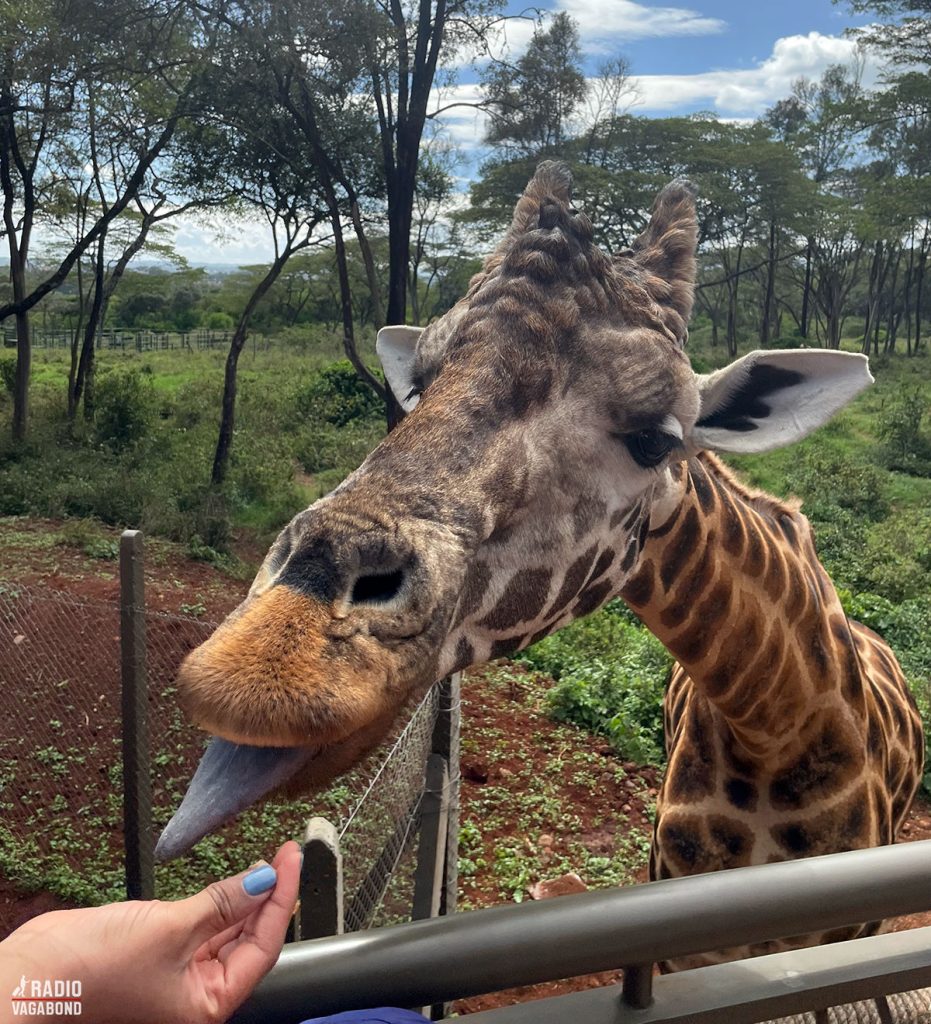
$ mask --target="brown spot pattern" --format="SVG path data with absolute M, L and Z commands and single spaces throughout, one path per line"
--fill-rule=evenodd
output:
M 480 625 L 492 630 L 501 631 L 511 629 L 521 623 L 534 621 L 542 610 L 546 600 L 552 570 L 547 568 L 518 570 L 510 579 L 494 608 L 480 621 Z

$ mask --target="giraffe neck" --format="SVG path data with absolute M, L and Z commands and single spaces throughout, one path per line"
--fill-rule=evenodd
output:
M 835 588 L 817 559 L 808 522 L 798 511 L 771 498 L 751 494 L 712 456 L 704 453 L 680 466 L 677 476 L 682 495 L 668 519 L 647 534 L 639 569 L 620 594 L 677 659 L 699 689 L 718 710 L 748 754 L 765 757 L 792 744 L 810 721 L 837 703 L 845 704 L 845 716 L 855 712 L 862 699 L 859 670 L 847 638 L 849 631 Z

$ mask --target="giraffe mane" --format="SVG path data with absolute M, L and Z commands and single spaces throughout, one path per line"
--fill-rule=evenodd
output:
M 780 499 L 766 492 L 750 487 L 715 455 L 709 451 L 703 450 L 698 454 L 698 458 L 707 471 L 726 484 L 730 491 L 752 506 L 763 515 L 774 520 L 784 516 L 795 516 L 801 511 L 802 501 L 797 498 Z

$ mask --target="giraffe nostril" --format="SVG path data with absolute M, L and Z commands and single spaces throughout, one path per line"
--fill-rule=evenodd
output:
M 351 598 L 352 604 L 374 604 L 385 603 L 395 598 L 401 590 L 404 580 L 404 571 L 399 569 L 389 573 L 363 575 L 357 578 L 352 589 Z

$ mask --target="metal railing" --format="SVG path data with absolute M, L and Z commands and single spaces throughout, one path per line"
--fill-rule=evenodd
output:
M 920 929 L 793 951 L 653 978 L 652 966 L 657 961 L 931 909 L 931 840 L 734 870 L 467 913 L 346 936 L 296 943 L 286 948 L 276 966 L 232 1020 L 236 1024 L 291 1024 L 311 1016 L 380 1005 L 417 1006 L 611 969 L 626 968 L 629 983 L 476 1014 L 476 1024 L 556 1024 L 571 1020 L 592 1024 L 719 1022 L 742 1024 L 911 989 L 931 983 L 931 929 Z

